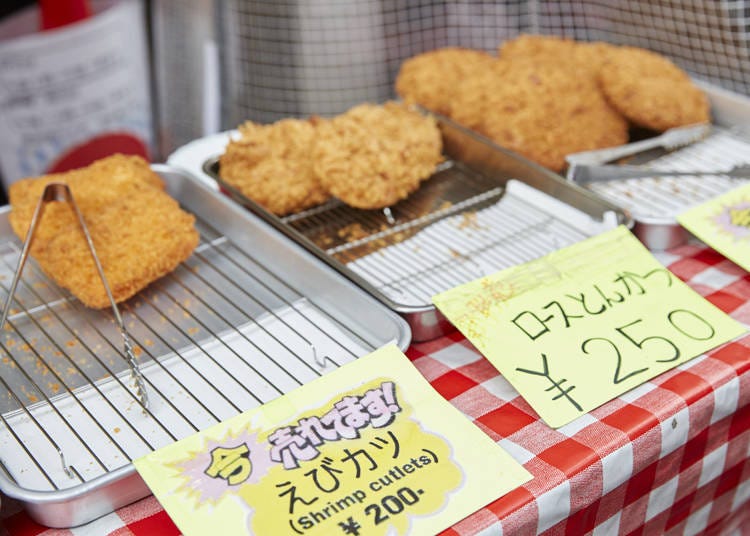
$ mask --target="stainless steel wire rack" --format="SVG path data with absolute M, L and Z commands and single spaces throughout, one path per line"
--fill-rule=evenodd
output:
M 452 329 L 436 311 L 430 299 L 433 295 L 504 268 L 528 261 L 629 220 L 628 216 L 618 208 L 515 154 L 496 146 L 445 118 L 438 116 L 444 142 L 446 161 L 414 194 L 384 211 L 363 211 L 333 201 L 300 213 L 280 218 L 268 212 L 221 179 L 216 156 L 207 159 L 203 167 L 231 196 L 378 298 L 407 319 L 415 340 L 428 340 Z
M 140 406 L 121 347 L 121 337 L 111 312 L 89 309 L 51 282 L 33 262 L 27 266 L 16 293 L 8 325 L 0 338 L 0 489 L 23 501 L 45 525 L 73 526 L 149 493 L 142 482 L 129 482 L 133 459 L 275 398 L 391 341 L 405 348 L 409 339 L 408 328 L 402 320 L 302 251 L 294 251 L 271 230 L 256 229 L 244 213 L 206 189 L 183 183 L 178 186 L 192 204 L 202 240 L 192 256 L 174 271 L 121 306 L 122 318 L 132 339 L 149 400 L 148 410 Z M 19 254 L 19 242 L 6 233 L 0 245 L 0 287 L 6 296 Z M 336 293 L 332 301 L 304 286 L 303 279 L 328 287 L 321 295 Z M 39 498 L 45 491 L 57 498 L 53 508 Z M 352 319 L 363 314 L 370 317 L 364 324 Z M 231 234 L 225 233 L 228 220 L 234 225 Z M 270 258 L 285 264 L 280 269 Z M 263 250 L 276 252 L 271 258 Z
M 533 259 L 586 238 L 588 233 L 550 211 L 539 198 L 530 200 L 521 183 L 513 182 L 503 187 L 494 179 L 475 172 L 460 162 L 449 161 L 415 194 L 392 209 L 393 224 L 380 212 L 363 212 L 338 204 L 309 214 L 281 219 L 304 236 L 311 237 L 332 258 L 337 260 L 368 281 L 381 293 L 400 305 L 418 306 L 430 303 L 433 295 L 504 268 Z M 337 230 L 333 236 L 334 245 L 326 247 L 332 228 Z M 353 235 L 353 241 L 340 243 Z
M 225 126 L 232 127 L 247 119 L 268 123 L 288 116 L 339 113 L 362 101 L 383 101 L 393 96 L 393 81 L 402 62 L 413 55 L 440 47 L 461 46 L 494 53 L 500 43 L 524 33 L 556 35 L 587 41 L 600 41 L 647 48 L 666 56 L 695 77 L 743 94 L 750 88 L 750 55 L 748 47 L 748 3 L 737 0 L 712 1 L 708 0 L 630 0 L 622 3 L 603 0 L 364 0 L 303 2 L 296 0 L 232 0 L 221 3 L 220 29 L 217 37 L 224 52 L 223 57 L 227 99 Z M 172 47 L 177 55 L 189 47 Z
M 750 92 L 750 51 L 748 44 L 750 9 L 744 0 L 630 0 L 624 3 L 605 0 L 320 0 L 313 2 L 294 0 L 184 0 L 177 2 L 151 2 L 158 109 L 165 155 L 193 139 L 212 133 L 210 118 L 218 113 L 212 82 L 218 78 L 216 64 L 221 63 L 222 125 L 226 130 L 248 119 L 265 123 L 292 116 L 338 114 L 364 101 L 381 102 L 394 97 L 393 82 L 402 62 L 414 55 L 440 47 L 461 46 L 494 53 L 500 43 L 524 33 L 553 35 L 647 48 L 668 57 L 694 77 L 742 94 Z

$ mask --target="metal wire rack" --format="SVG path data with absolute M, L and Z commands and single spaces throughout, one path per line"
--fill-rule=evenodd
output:
M 189 141 L 213 132 L 211 118 L 217 113 L 213 86 L 215 58 L 221 58 L 222 129 L 232 128 L 248 119 L 265 123 L 291 116 L 330 115 L 342 112 L 361 102 L 382 102 L 394 96 L 393 83 L 401 63 L 413 55 L 440 47 L 462 46 L 494 53 L 501 42 L 524 33 L 555 35 L 643 47 L 664 54 L 695 77 L 742 94 L 750 94 L 750 7 L 742 0 L 633 0 L 621 3 L 604 0 L 326 0 L 306 3 L 298 0 L 184 0 L 180 2 L 151 2 L 156 88 L 162 148 L 164 155 Z
M 121 340 L 110 312 L 87 309 L 49 280 L 33 262 L 28 265 L 16 294 L 15 307 L 0 340 L 3 352 L 0 367 L 0 462 L 13 483 L 30 490 L 61 490 L 92 481 L 126 465 L 135 458 L 276 397 L 372 350 L 372 344 L 313 300 L 275 275 L 273 269 L 245 252 L 206 221 L 199 221 L 200 243 L 193 256 L 172 273 L 125 304 L 121 313 L 133 340 L 150 401 L 148 411 L 141 408 L 129 379 L 128 367 L 120 353 Z M 0 283 L 5 294 L 20 252 L 16 242 L 9 239 L 0 244 Z
M 380 211 L 359 211 L 337 202 L 281 220 L 322 248 L 326 254 L 340 262 L 367 281 L 378 291 L 400 306 L 424 306 L 430 304 L 433 295 L 504 268 L 533 259 L 588 237 L 586 231 L 576 227 L 559 214 L 553 214 L 548 207 L 537 205 L 526 196 L 517 196 L 515 186 L 501 187 L 498 181 L 473 171 L 459 162 L 449 161 L 414 194 L 391 209 L 392 224 Z
M 266 220 L 291 239 L 303 246 L 406 318 L 411 327 L 414 340 L 427 340 L 443 333 L 447 328 L 436 315 L 431 299 L 433 295 L 507 267 L 525 262 L 618 225 L 629 223 L 629 217 L 614 205 L 598 198 L 516 155 L 493 144 L 443 117 L 437 119 L 443 136 L 445 162 L 407 198 L 384 210 L 362 210 L 349 207 L 335 200 L 299 213 L 280 218 L 265 210 L 221 178 L 218 158 L 214 153 L 204 161 L 203 170 L 237 201 Z
M 750 90 L 749 8 L 744 1 L 674 0 L 638 0 L 614 3 L 604 0 L 533 1 L 507 0 L 332 0 L 316 2 L 249 0 L 232 0 L 224 4 L 219 39 L 223 50 L 226 108 L 225 125 L 228 129 L 248 119 L 266 123 L 288 116 L 336 114 L 364 101 L 380 102 L 393 97 L 393 81 L 402 62 L 413 55 L 439 47 L 462 46 L 494 53 L 501 42 L 524 33 L 546 34 L 644 47 L 666 55 L 695 77 L 746 95 Z

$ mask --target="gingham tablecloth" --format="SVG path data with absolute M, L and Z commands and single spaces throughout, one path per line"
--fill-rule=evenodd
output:
M 549 429 L 503 377 L 457 332 L 437 340 L 412 345 L 407 354 L 421 373 L 447 399 L 530 471 L 535 478 L 446 530 L 445 535 L 556 534 L 750 534 L 750 336 L 729 343 L 664 374 L 557 430 Z M 704 297 L 745 325 L 750 325 L 750 275 L 712 250 L 696 245 L 687 245 L 656 256 Z M 174 535 L 180 532 L 152 496 L 89 524 L 72 530 L 53 530 L 38 526 L 6 500 L 2 515 L 5 532 L 13 536 L 52 535 Z

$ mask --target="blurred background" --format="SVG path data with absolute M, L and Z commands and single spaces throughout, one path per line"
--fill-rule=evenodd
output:
M 746 95 L 750 93 L 750 2 L 729 0 L 646 1 L 318 0 L 4 0 L 0 11 L 0 167 L 5 185 L 21 177 L 80 164 L 86 157 L 111 148 L 142 154 L 159 162 L 186 142 L 235 126 L 248 119 L 265 123 L 289 116 L 333 115 L 365 101 L 381 102 L 394 96 L 393 83 L 401 62 L 412 55 L 443 46 L 463 46 L 492 52 L 503 41 L 521 33 L 553 34 L 581 39 L 639 46 L 665 54 L 694 77 Z M 68 59 L 87 56 L 81 40 L 66 37 L 100 25 L 85 41 L 92 48 L 92 36 L 117 44 L 101 50 L 109 50 L 110 60 L 94 55 L 65 66 L 65 75 L 80 78 L 75 95 L 63 89 L 45 104 L 35 123 L 44 123 L 44 118 L 60 118 L 62 127 L 53 130 L 42 124 L 27 124 L 31 120 L 18 111 L 29 104 L 29 88 L 40 82 L 52 83 L 62 76 L 61 53 Z M 51 53 L 52 60 L 38 62 L 36 78 L 26 82 L 12 66 Z M 67 100 L 79 96 L 78 113 L 91 116 L 85 127 L 65 123 Z M 41 22 L 51 11 L 59 19 L 45 30 Z M 106 134 L 102 148 L 91 150 L 92 140 Z M 118 76 L 95 76 L 107 68 Z M 59 18 L 66 4 L 74 11 Z M 43 41 L 53 40 L 52 53 Z M 65 136 L 54 136 L 69 127 Z

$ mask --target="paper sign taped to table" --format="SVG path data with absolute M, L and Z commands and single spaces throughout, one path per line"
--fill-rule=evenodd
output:
M 660 264 L 625 227 L 618 228 L 557 251 L 534 261 L 507 269 L 437 295 L 432 299 L 436 305 L 467 337 L 511 383 L 549 426 L 557 428 L 642 383 L 745 332 L 742 326 L 696 293 Z
M 750 271 L 750 183 L 715 198 L 708 202 L 692 208 L 679 215 L 677 219 L 680 224 L 704 242 L 746 270 Z
M 388 346 L 341 367 L 277 399 L 136 460 L 135 467 L 179 528 L 187 535 L 224 534 L 378 535 L 393 534 L 435 534 L 530 479 L 529 473 L 438 394 L 395 346 Z

